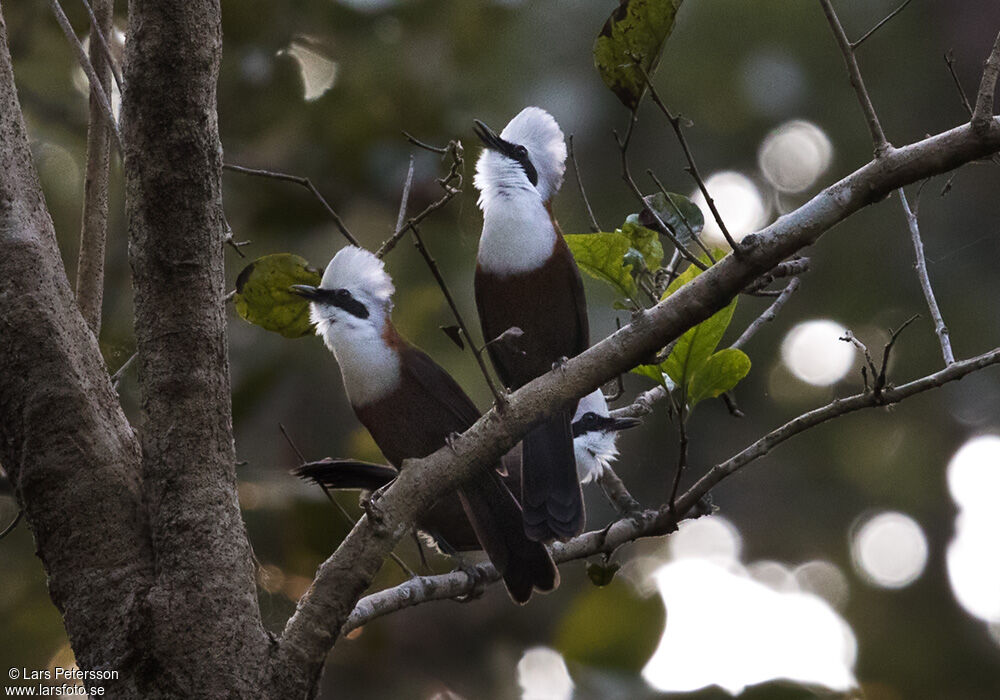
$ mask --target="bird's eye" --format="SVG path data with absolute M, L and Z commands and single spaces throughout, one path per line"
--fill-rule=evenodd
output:
M 526 158 L 528 154 L 526 148 L 522 145 L 517 145 L 514 149 L 514 153 L 517 159 L 521 159 Z
M 597 415 L 593 412 L 588 412 L 584 414 L 581 420 L 585 426 L 589 427 L 596 424 Z
M 352 297 L 351 293 L 346 289 L 338 289 L 336 293 L 337 298 L 341 300 L 346 300 Z

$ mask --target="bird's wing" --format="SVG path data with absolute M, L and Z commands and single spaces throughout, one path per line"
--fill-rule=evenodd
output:
M 477 421 L 481 414 L 476 406 L 452 377 L 424 352 L 411 346 L 401 351 L 405 356 L 401 364 L 404 373 L 419 384 L 429 396 L 433 398 L 461 423 L 459 430 L 467 428 Z

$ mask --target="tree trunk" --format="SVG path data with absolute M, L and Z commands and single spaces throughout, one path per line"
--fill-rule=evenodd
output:
M 216 87 L 222 44 L 220 7 L 217 0 L 175 0 L 160 2 L 134 0 L 130 1 L 123 104 L 126 206 L 135 297 L 138 367 L 142 408 L 143 489 L 156 559 L 156 577 L 149 595 L 150 651 L 160 672 L 150 679 L 158 689 L 179 696 L 254 697 L 269 647 L 258 609 L 252 556 L 237 500 L 224 294 L 224 220 L 221 196 L 222 155 L 217 126 Z

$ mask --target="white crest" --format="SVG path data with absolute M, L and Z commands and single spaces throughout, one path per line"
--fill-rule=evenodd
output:
M 384 263 L 371 252 L 355 246 L 347 246 L 338 251 L 327 267 L 323 275 L 320 287 L 324 289 L 345 289 L 385 305 L 389 303 L 394 292 L 393 282 L 384 268 Z
M 585 413 L 592 412 L 603 417 L 609 416 L 609 410 L 607 402 L 601 389 L 598 389 L 579 400 L 573 420 L 577 422 Z
M 524 109 L 509 122 L 499 136 L 506 141 L 525 147 L 538 176 L 537 185 L 532 186 L 521 166 L 506 156 L 490 149 L 484 149 L 477 163 L 474 185 L 481 190 L 480 207 L 489 196 L 488 190 L 495 188 L 528 188 L 536 190 L 542 201 L 547 201 L 556 194 L 562 184 L 567 153 L 564 135 L 555 119 L 543 109 L 532 106 Z

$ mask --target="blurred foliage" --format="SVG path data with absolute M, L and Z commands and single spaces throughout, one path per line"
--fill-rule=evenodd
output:
M 219 86 L 220 126 L 227 162 L 309 176 L 365 245 L 373 248 L 393 231 L 411 147 L 401 130 L 440 146 L 457 136 L 467 143 L 465 194 L 426 222 L 422 232 L 467 319 L 475 319 L 471 281 L 481 217 L 475 204 L 472 117 L 500 125 L 528 103 L 548 108 L 571 135 L 595 216 L 607 232 L 641 206 L 621 181 L 619 152 L 610 131 L 626 127 L 628 112 L 603 83 L 592 62 L 595 37 L 618 3 L 561 0 L 437 2 L 426 0 L 306 0 L 292 4 L 223 0 L 225 46 Z M 823 556 L 849 575 L 850 596 L 841 612 L 859 638 L 858 674 L 868 698 L 995 698 L 1000 690 L 998 652 L 984 625 L 962 612 L 950 592 L 943 562 L 955 515 L 943 474 L 950 454 L 972 433 L 1000 429 L 1000 378 L 993 370 L 914 399 L 890 411 L 856 414 L 818 428 L 714 489 L 714 501 L 743 533 L 743 559 L 800 562 Z M 734 169 L 754 179 L 773 219 L 870 159 L 872 146 L 828 28 L 817 3 L 689 0 L 683 4 L 653 80 L 664 101 L 694 125 L 685 132 L 704 175 Z M 279 631 L 317 567 L 349 529 L 320 492 L 286 474 L 299 460 L 277 430 L 281 421 L 308 459 L 339 455 L 377 460 L 377 451 L 350 411 L 333 358 L 315 338 L 293 343 L 244 322 L 233 310 L 229 333 L 241 501 L 256 556 L 268 568 L 260 600 L 268 629 Z M 924 308 L 899 202 L 891 198 L 846 221 L 807 252 L 813 265 L 788 307 L 745 347 L 755 367 L 734 393 L 747 417 L 736 421 L 719 401 L 704 401 L 690 428 L 690 467 L 682 487 L 762 434 L 805 410 L 861 388 L 857 371 L 833 387 L 812 387 L 796 380 L 780 361 L 780 340 L 797 321 L 831 317 L 877 348 L 886 330 Z M 445 688 L 469 698 L 518 698 L 513 669 L 526 646 L 554 644 L 581 596 L 599 595 L 579 563 L 564 567 L 561 590 L 518 609 L 496 588 L 471 605 L 425 605 L 376 621 L 332 653 L 323 679 L 331 697 L 424 699 Z M 896 146 L 954 126 L 966 117 L 941 56 L 953 49 L 958 77 L 970 93 L 1000 22 L 996 0 L 918 0 L 863 45 L 858 59 L 888 135 Z M 35 158 L 71 280 L 76 266 L 85 146 L 86 98 L 73 87 L 74 58 L 45 3 L 5 2 L 3 11 Z M 997 168 L 975 165 L 959 170 L 946 197 L 939 196 L 949 177 L 932 179 L 920 198 L 920 215 L 932 280 L 960 357 L 994 347 L 1000 338 Z M 344 242 L 320 205 L 300 186 L 224 173 L 226 218 L 252 258 L 291 250 L 321 266 Z M 14 666 L 41 667 L 67 643 L 24 524 L 0 544 L 0 660 Z M 437 329 L 453 321 L 429 272 L 405 240 L 386 260 L 397 287 L 395 321 L 401 332 L 431 353 L 485 409 L 492 400 L 473 360 Z M 928 536 L 931 556 L 924 576 L 900 592 L 872 588 L 853 572 L 847 536 L 857 518 L 871 509 L 898 509 L 916 518 Z M 833 166 L 810 190 L 792 195 L 772 189 L 758 167 L 757 146 L 770 131 L 790 119 L 810 119 L 834 145 Z M 118 163 L 114 165 L 102 350 L 114 369 L 134 352 L 126 228 Z M 620 439 L 619 475 L 646 505 L 663 500 L 676 458 L 675 430 L 662 410 Z M 644 102 L 630 149 L 633 173 L 654 169 L 668 190 L 693 193 L 683 155 L 661 114 Z M 657 697 L 634 672 L 604 670 L 602 655 L 585 650 L 571 668 L 580 698 Z M 939 348 L 926 315 L 899 342 L 889 375 L 897 383 L 941 367 Z M 297 41 L 335 63 L 331 88 L 307 103 L 298 62 L 284 51 Z M 613 308 L 617 291 L 587 278 L 593 339 L 604 337 L 629 317 Z M 410 210 L 417 212 L 440 195 L 441 164 L 434 154 L 418 151 Z M 857 38 L 898 4 L 896 0 L 836 4 L 850 36 Z M 553 205 L 568 233 L 588 231 L 586 211 L 571 177 Z M 606 618 L 599 639 L 621 639 L 651 616 L 645 611 Z M 774 683 L 745 691 L 746 698 L 816 698 L 813 690 Z M 733 314 L 731 337 L 755 318 L 771 300 L 745 298 Z M 589 523 L 599 528 L 614 515 L 601 494 L 587 489 Z M 126 373 L 120 390 L 128 417 L 141 424 L 134 373 Z M 404 576 L 390 561 L 373 586 L 392 585 Z M 86 24 L 83 8 L 68 2 L 65 9 L 81 34 Z M 646 378 L 626 377 L 626 398 L 649 386 Z M 246 263 L 230 251 L 230 289 Z M 398 554 L 418 567 L 415 545 L 407 540 Z M 357 517 L 356 499 L 347 493 L 338 499 Z M 12 499 L 2 496 L 0 514 L 13 517 Z M 431 555 L 431 568 L 446 572 L 451 563 Z M 728 697 L 714 688 L 687 697 Z M 647 195 L 659 190 L 643 177 L 638 182 Z M 632 670 L 646 661 L 632 646 Z

